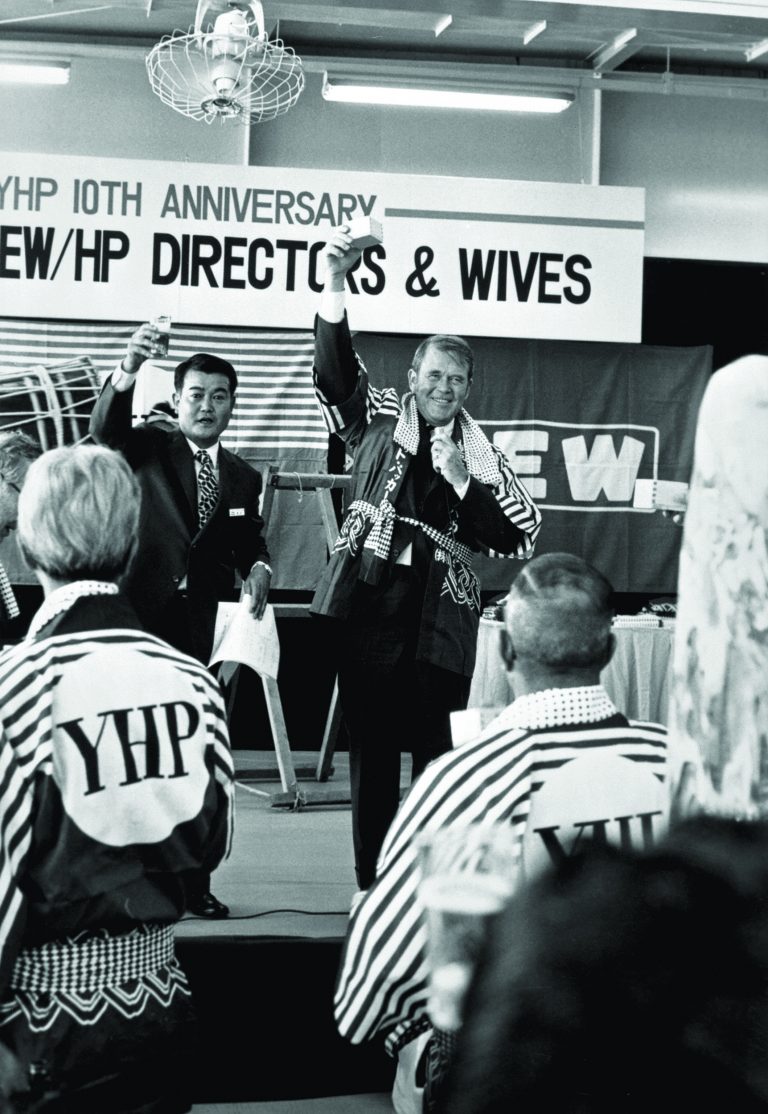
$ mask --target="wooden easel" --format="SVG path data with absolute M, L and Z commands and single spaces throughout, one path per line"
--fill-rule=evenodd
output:
M 262 683 L 282 790 L 292 801 L 297 802 L 300 794 L 296 772 L 291 754 L 277 682 L 272 677 L 260 676 Z M 232 663 L 235 667 L 230 679 L 226 681 L 220 678 L 225 686 L 228 721 L 232 717 L 238 686 L 240 664 Z
M 348 490 L 352 477 L 323 473 L 280 472 L 271 465 L 266 479 L 261 511 L 265 535 L 272 512 L 275 492 L 279 490 L 315 493 L 318 498 L 329 552 L 332 552 L 339 528 L 331 494 L 331 490 Z M 326 782 L 332 772 L 331 767 L 340 721 L 340 710 L 338 700 L 338 684 L 335 680 L 315 774 L 315 781 Z M 290 759 L 290 752 L 280 698 L 276 682 L 264 678 L 263 683 L 279 766 L 281 752 Z M 340 791 L 327 791 L 318 798 L 316 791 L 309 797 L 299 789 L 295 777 L 290 785 L 285 784 L 280 766 L 284 793 L 272 797 L 272 807 L 298 807 L 306 803 L 349 803 L 349 795 Z M 274 609 L 277 617 L 295 613 L 297 609 L 307 613 L 307 605 L 277 604 Z M 279 748 L 276 731 L 281 733 L 281 744 Z

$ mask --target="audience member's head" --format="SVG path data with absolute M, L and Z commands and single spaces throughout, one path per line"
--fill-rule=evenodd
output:
M 45 453 L 30 466 L 19 500 L 18 517 L 19 543 L 23 556 L 46 588 L 78 580 L 117 581 L 128 571 L 136 549 L 140 503 L 139 485 L 129 466 L 119 453 L 103 447 L 77 446 L 56 449 Z
M 15 430 L 0 431 L 0 541 L 16 528 L 18 500 L 20 491 L 28 468 L 31 462 L 40 456 L 42 450 L 38 442 L 23 432 Z
M 647 1114 L 649 1110 L 733 1109 L 743 1114 L 768 1109 L 768 824 L 699 817 L 680 826 L 652 851 L 638 856 L 605 846 L 565 860 L 515 897 L 496 924 L 470 993 L 459 1050 L 440 1105 L 441 1114 Z
M 596 684 L 613 651 L 614 641 L 611 632 L 612 606 L 612 586 L 603 575 L 581 558 L 569 553 L 551 553 L 533 559 L 525 564 L 513 584 L 505 605 L 505 630 L 502 635 L 502 652 L 508 669 L 515 672 L 515 694 L 547 687 Z

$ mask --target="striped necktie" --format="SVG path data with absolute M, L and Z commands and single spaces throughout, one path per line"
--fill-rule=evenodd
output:
M 198 516 L 200 529 L 206 524 L 212 513 L 218 500 L 219 492 L 211 458 L 208 452 L 203 449 L 197 451 L 194 458 L 200 466 L 197 478 L 198 490 Z

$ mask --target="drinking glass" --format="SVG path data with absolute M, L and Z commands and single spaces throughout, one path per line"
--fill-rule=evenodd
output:
M 163 358 L 167 357 L 169 346 L 169 337 L 171 326 L 171 317 L 167 315 L 156 315 L 150 322 L 151 326 L 156 330 L 158 334 L 154 340 L 152 346 L 152 356 Z
M 421 876 L 419 891 L 427 915 L 429 987 L 428 1013 L 435 1028 L 447 1033 L 456 1032 L 461 1027 L 464 999 L 491 920 L 506 904 L 514 890 L 517 858 L 511 828 L 506 825 L 471 825 L 459 828 L 453 827 L 423 834 L 419 840 L 418 851 Z

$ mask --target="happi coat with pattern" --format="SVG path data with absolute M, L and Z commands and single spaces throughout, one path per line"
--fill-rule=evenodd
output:
M 62 945 L 105 933 L 119 938 L 148 926 L 171 926 L 184 914 L 187 891 L 200 871 L 212 871 L 228 851 L 233 831 L 233 771 L 223 699 L 215 678 L 197 662 L 144 631 L 124 595 L 77 595 L 87 582 L 73 584 L 68 608 L 0 657 L 0 1042 L 19 1011 L 24 1012 L 31 1028 L 50 1029 L 62 1011 L 77 1020 L 81 1006 L 77 985 L 28 1005 L 29 994 L 14 991 L 17 971 L 26 949 Z M 158 996 L 157 984 L 137 987 L 133 982 L 122 1001 L 120 987 L 112 985 L 81 1019 L 84 1026 L 119 1011 L 123 1021 L 141 1016 L 140 996 Z
M 427 919 L 419 884 L 421 876 L 418 858 L 418 836 L 446 827 L 507 826 L 516 849 L 520 849 L 533 799 L 552 772 L 585 755 L 622 756 L 662 783 L 666 767 L 666 729 L 658 724 L 629 721 L 614 705 L 601 685 L 574 688 L 556 688 L 525 694 L 506 707 L 476 739 L 434 759 L 409 790 L 387 835 L 378 862 L 375 881 L 352 910 L 335 995 L 335 1016 L 340 1033 L 355 1044 L 382 1035 L 391 1055 L 431 1026 L 427 1010 Z
M 435 477 L 436 495 L 445 509 L 445 520 L 436 528 L 403 512 L 401 493 L 419 448 L 420 419 L 412 393 L 400 398 L 394 388 L 378 389 L 373 387 L 351 344 L 346 318 L 336 325 L 317 318 L 315 389 L 329 431 L 342 437 L 354 459 L 348 508 L 328 566 L 318 585 L 311 608 L 314 613 L 340 619 L 349 619 L 358 582 L 375 586 L 388 576 L 403 545 L 415 539 L 428 554 L 416 658 L 468 677 L 473 674 L 480 609 L 479 582 L 471 567 L 472 554 L 481 550 L 495 557 L 529 557 L 541 524 L 540 513 L 506 458 L 487 438 L 475 421 L 462 408 L 453 430 L 471 480 L 462 500 L 441 477 Z M 329 368 L 337 383 L 351 383 L 351 390 L 344 402 L 333 404 L 326 395 L 320 368 Z

